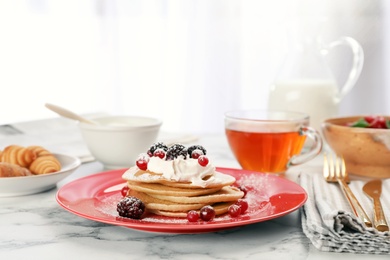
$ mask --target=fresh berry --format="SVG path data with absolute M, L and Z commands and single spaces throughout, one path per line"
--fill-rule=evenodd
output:
M 140 155 L 137 160 L 136 163 L 137 167 L 142 170 L 147 170 L 147 166 L 150 158 L 149 155 L 145 154 L 140 154 Z
M 190 222 L 197 222 L 199 218 L 199 215 L 197 211 L 193 210 L 192 210 L 188 212 L 187 215 L 187 220 Z
M 136 219 L 140 219 L 143 214 L 145 210 L 145 204 L 139 199 L 135 197 L 131 196 L 127 197 L 125 197 L 120 200 L 117 205 L 117 211 L 119 214 L 119 216 Z
M 365 116 L 364 119 L 368 124 L 372 124 L 376 119 L 376 117 L 374 116 Z
M 198 163 L 202 166 L 204 167 L 208 165 L 207 164 L 209 163 L 209 161 L 208 157 L 207 157 L 203 155 L 202 155 L 198 157 Z
M 244 199 L 239 199 L 235 204 L 239 206 L 241 209 L 241 214 L 244 214 L 248 208 L 248 206 L 249 206 L 247 201 Z
M 167 150 L 168 152 L 168 146 L 167 146 L 162 142 L 156 142 L 158 143 L 154 143 L 149 149 L 147 153 L 151 158 L 154 154 L 154 153 L 157 149 L 161 149 L 166 152 Z
M 386 128 L 386 122 L 385 118 L 381 116 L 377 116 L 373 122 L 371 122 L 369 127 L 372 128 Z
M 200 209 L 200 218 L 205 221 L 210 221 L 214 219 L 216 213 L 213 207 L 209 205 L 205 206 Z
M 242 186 L 240 186 L 236 187 L 244 193 L 244 196 L 242 197 L 246 197 L 247 192 L 248 192 L 246 187 Z
M 137 167 L 141 170 L 147 171 L 145 170 L 147 170 L 147 166 L 148 162 L 146 160 L 140 159 L 141 160 L 137 160 L 136 163 Z
M 158 157 L 162 159 L 165 157 L 166 153 L 163 149 L 159 148 L 155 150 L 153 154 L 153 156 Z
M 182 159 L 186 159 L 187 155 L 187 150 L 184 145 L 179 144 L 175 144 L 170 147 L 169 148 L 166 154 L 166 160 L 173 160 L 181 156 L 184 158 Z
M 121 193 L 122 197 L 126 197 L 127 195 L 127 191 L 128 193 L 129 188 L 126 184 L 121 190 Z
M 351 123 L 348 123 L 347 126 L 356 127 L 369 128 L 388 129 L 390 128 L 390 120 L 382 116 L 370 115 L 371 116 L 367 116 L 360 118 L 357 120 Z
M 228 212 L 230 216 L 234 218 L 234 217 L 238 217 L 241 213 L 241 208 L 240 206 L 236 204 L 233 204 L 228 207 Z
M 190 158 L 197 159 L 200 157 L 198 156 L 204 155 L 202 151 L 203 150 L 198 149 L 194 149 L 196 150 L 193 150 L 190 156 Z
M 194 157 L 193 156 L 195 150 L 199 150 L 202 152 L 200 154 L 199 151 L 196 152 L 195 155 L 196 156 L 197 154 L 202 155 L 206 155 L 206 150 L 203 146 L 199 145 L 194 145 L 189 147 L 188 148 L 188 153 L 191 159 L 192 158 L 197 159 L 197 156 L 196 158 Z

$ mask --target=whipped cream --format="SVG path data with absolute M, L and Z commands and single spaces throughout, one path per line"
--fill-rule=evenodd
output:
M 162 174 L 165 179 L 180 182 L 190 182 L 194 185 L 204 187 L 209 183 L 213 182 L 214 180 L 215 167 L 209 162 L 206 166 L 202 166 L 199 164 L 197 159 L 187 158 L 189 159 L 178 158 L 174 160 L 169 160 L 167 161 L 158 157 L 151 157 L 148 163 L 148 171 L 158 174 Z

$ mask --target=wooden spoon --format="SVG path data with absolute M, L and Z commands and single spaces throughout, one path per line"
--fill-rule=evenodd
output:
M 98 125 L 96 122 L 92 121 L 81 116 L 73 112 L 59 106 L 48 103 L 44 104 L 47 108 L 60 115 L 67 118 L 79 121 L 80 122 L 96 125 Z

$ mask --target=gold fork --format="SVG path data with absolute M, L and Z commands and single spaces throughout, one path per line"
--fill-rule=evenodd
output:
M 346 169 L 345 163 L 343 158 L 337 158 L 333 159 L 333 155 L 328 157 L 325 153 L 324 156 L 324 164 L 323 173 L 324 177 L 327 182 L 334 182 L 339 184 L 351 207 L 355 215 L 360 218 L 363 223 L 368 227 L 372 227 L 372 223 L 370 219 L 362 207 L 357 199 L 348 185 L 350 181 Z

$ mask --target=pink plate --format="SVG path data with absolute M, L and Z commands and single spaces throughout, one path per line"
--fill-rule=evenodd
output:
M 201 221 L 193 223 L 184 218 L 179 218 L 165 217 L 152 214 L 147 214 L 141 220 L 137 220 L 119 217 L 116 211 L 116 204 L 121 198 L 121 188 L 125 185 L 125 181 L 121 177 L 126 169 L 115 170 L 99 173 L 78 179 L 63 186 L 57 193 L 56 200 L 65 209 L 81 217 L 99 222 L 122 226 L 134 229 L 152 232 L 177 233 L 190 233 L 213 232 L 236 227 L 269 220 L 283 216 L 298 209 L 304 204 L 307 199 L 307 195 L 304 189 L 296 183 L 280 177 L 272 175 L 243 170 L 226 168 L 217 168 L 217 171 L 232 175 L 237 179 L 235 185 L 243 187 L 247 190 L 246 199 L 248 201 L 249 207 L 246 213 L 236 218 L 232 218 L 227 214 L 220 216 L 209 222 Z

